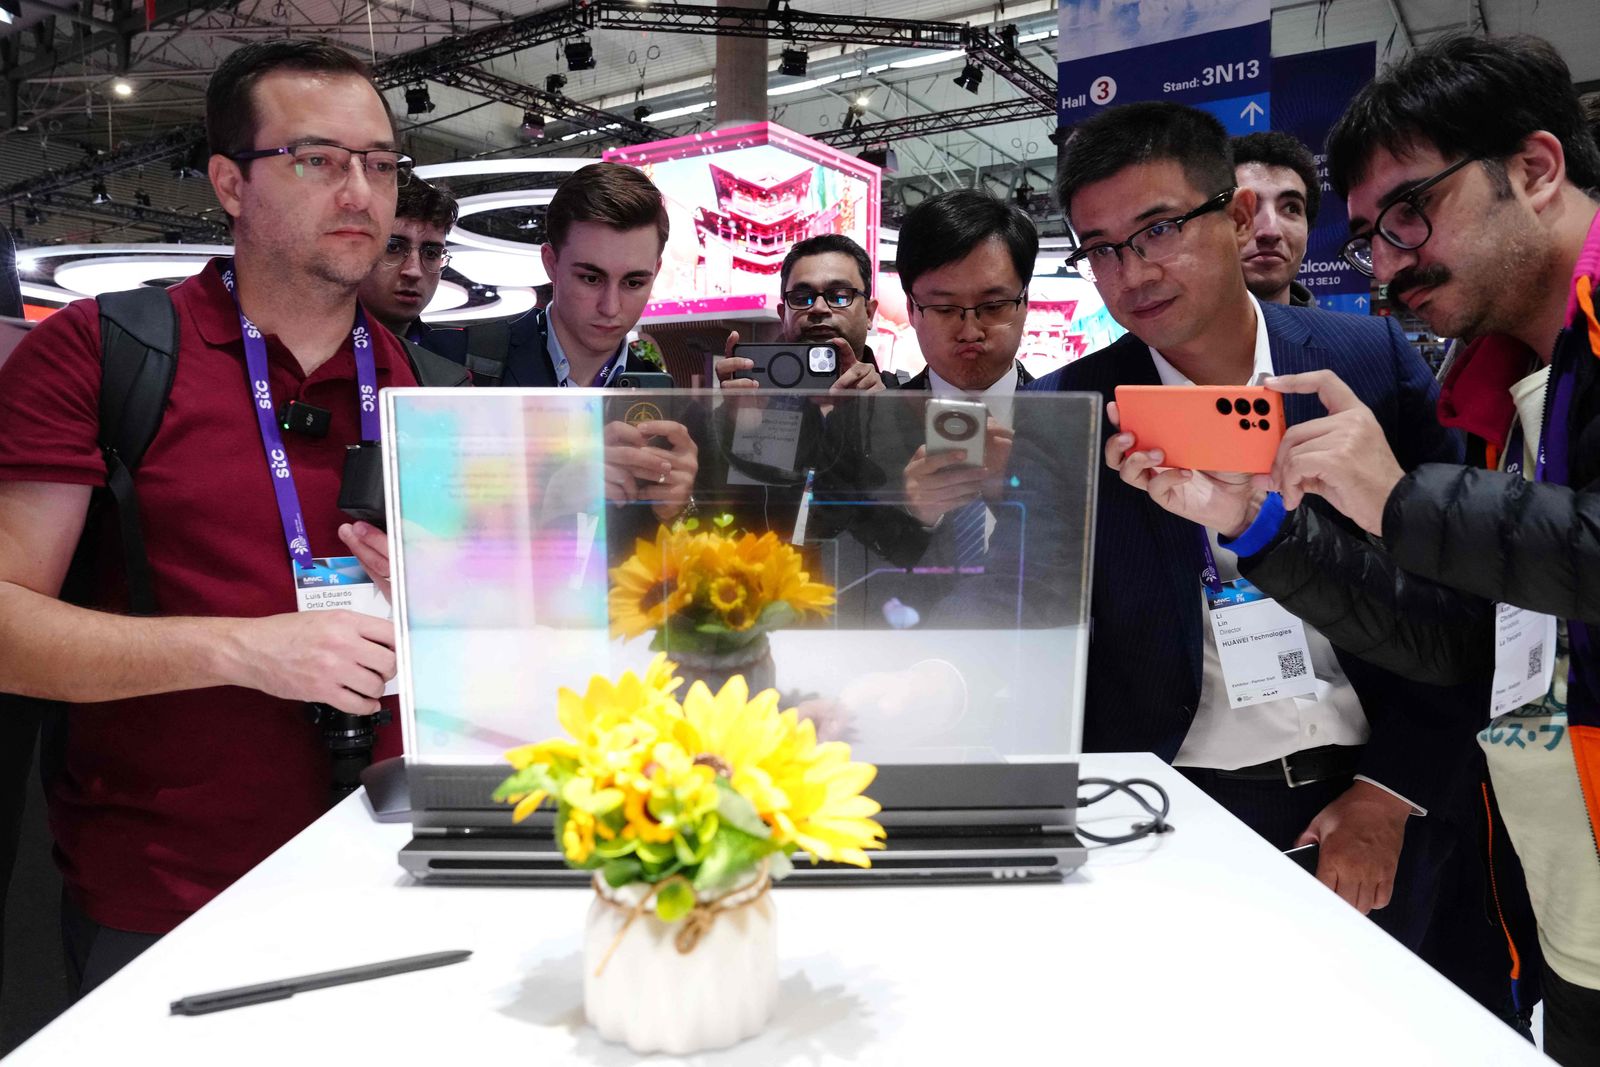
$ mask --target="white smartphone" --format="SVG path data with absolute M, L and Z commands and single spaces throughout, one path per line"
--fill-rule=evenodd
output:
M 963 453 L 963 462 L 972 466 L 982 466 L 984 462 L 988 411 L 982 402 L 935 397 L 928 400 L 925 417 L 926 452 L 931 455 L 955 451 Z

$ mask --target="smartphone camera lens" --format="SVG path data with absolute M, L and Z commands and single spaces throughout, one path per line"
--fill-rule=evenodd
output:
M 1240 428 L 1244 430 L 1247 430 L 1251 428 L 1251 421 L 1247 418 L 1243 418 L 1239 420 Z
M 1257 425 L 1260 430 L 1265 431 L 1270 429 L 1270 421 L 1264 418 L 1257 421 Z
M 1232 403 L 1226 398 L 1218 398 L 1215 405 L 1220 414 L 1227 415 L 1232 414 Z
M 1268 401 L 1259 397 L 1254 402 L 1253 406 L 1256 414 L 1262 416 L 1270 414 L 1270 405 Z
M 809 369 L 814 374 L 830 374 L 835 372 L 837 364 L 837 352 L 831 345 L 811 347 L 808 352 Z
M 1243 397 L 1235 400 L 1233 406 L 1236 413 L 1241 416 L 1248 416 L 1251 412 L 1251 407 L 1249 401 Z

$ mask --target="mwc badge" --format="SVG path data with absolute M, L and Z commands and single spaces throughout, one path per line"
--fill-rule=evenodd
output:
M 1240 708 L 1294 696 L 1314 695 L 1317 686 L 1303 624 L 1245 578 L 1222 583 L 1220 590 L 1205 589 L 1209 620 L 1213 631 L 1230 707 Z
M 1499 716 L 1529 703 L 1542 699 L 1549 691 L 1554 674 L 1558 630 L 1555 617 L 1500 603 L 1496 607 L 1495 640 L 1495 666 L 1491 695 L 1491 717 Z
M 383 619 L 391 619 L 391 606 L 354 556 L 315 558 L 311 569 L 304 569 L 292 564 L 298 612 L 349 610 Z M 385 695 L 392 695 L 398 691 L 397 679 L 391 679 L 385 689 Z

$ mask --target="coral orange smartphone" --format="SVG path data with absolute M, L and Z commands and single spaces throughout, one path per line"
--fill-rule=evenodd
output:
M 1260 386 L 1119 386 L 1114 390 L 1120 418 L 1120 431 L 1134 434 L 1136 451 L 1159 449 L 1164 453 L 1164 466 L 1207 471 L 1269 473 L 1285 430 L 1282 394 Z

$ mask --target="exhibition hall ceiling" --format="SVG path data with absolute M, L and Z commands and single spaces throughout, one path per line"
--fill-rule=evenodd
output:
M 8 0 L 21 5 L 21 18 L 0 29 L 0 65 L 15 96 L 0 100 L 0 223 L 24 230 L 23 244 L 218 239 L 216 207 L 202 178 L 179 178 L 178 158 L 148 148 L 198 133 L 206 78 L 224 55 L 244 43 L 292 33 L 327 37 L 383 64 L 445 40 L 568 9 L 568 5 L 520 0 L 251 0 L 153 0 L 154 26 L 144 32 L 145 7 L 126 0 Z M 601 27 L 586 34 L 596 62 L 591 70 L 570 70 L 559 39 L 470 65 L 470 86 L 426 80 L 428 110 L 408 115 L 407 84 L 395 84 L 386 94 L 401 121 L 408 150 L 423 163 L 530 156 L 592 156 L 619 144 L 616 131 L 595 133 L 596 116 L 576 124 L 544 112 L 543 138 L 524 128 L 525 113 L 555 74 L 566 79 L 558 94 L 583 108 L 604 110 L 676 136 L 713 126 L 717 39 L 709 34 Z M 767 118 L 806 135 L 836 131 L 849 120 L 871 123 L 1025 99 L 1020 89 L 990 69 L 973 91 L 955 84 L 966 57 L 959 51 L 825 43 L 801 39 L 767 41 L 771 69 Z M 1600 82 L 1600 21 L 1593 19 L 1593 0 L 1273 0 L 1273 52 L 1279 56 L 1367 41 L 1376 41 L 1380 64 L 1441 33 L 1487 26 L 1491 32 L 1527 31 L 1547 37 L 1564 53 L 1579 83 Z M 1048 221 L 1047 189 L 1054 169 L 1053 118 L 1038 117 L 969 129 L 946 124 L 929 134 L 894 141 L 895 166 L 884 182 L 887 215 L 941 188 L 980 183 L 998 196 L 1033 190 L 1036 214 Z M 1056 4 L 860 1 L 846 4 L 808 2 L 798 6 L 809 15 L 927 20 L 1017 29 L 1020 58 L 1054 81 Z M 102 191 L 85 179 L 29 201 L 22 194 L 45 176 L 97 160 L 111 160 Z M 809 49 L 805 75 L 779 73 L 780 53 L 795 46 Z M 124 65 L 117 40 L 128 44 Z

